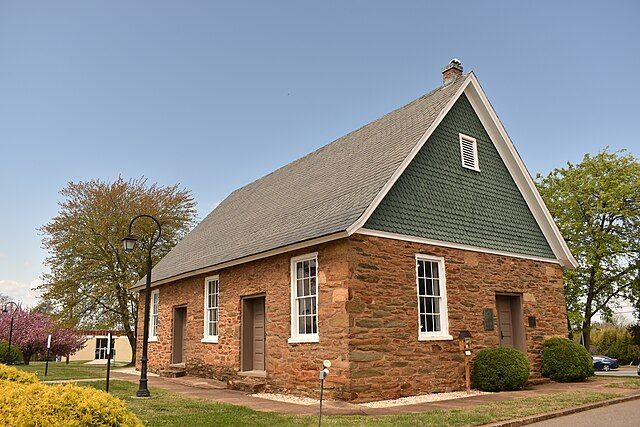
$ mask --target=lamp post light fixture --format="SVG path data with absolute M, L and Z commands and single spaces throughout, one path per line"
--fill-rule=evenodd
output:
M 14 321 L 14 315 L 18 307 L 19 307 L 17 303 L 10 301 L 5 304 L 2 310 L 3 313 L 7 313 L 9 312 L 8 308 L 10 304 L 14 307 L 11 312 L 10 327 L 9 333 L 8 350 L 7 358 L 8 364 L 12 364 L 13 362 L 11 358 L 11 351 L 12 337 Z
M 161 236 L 162 231 L 161 226 L 157 219 L 150 215 L 143 214 L 135 217 L 131 220 L 128 230 L 128 234 L 122 241 L 125 252 L 131 252 L 135 249 L 136 243 L 138 239 L 132 235 L 132 227 L 134 222 L 140 218 L 148 218 L 154 221 L 157 227 L 158 232 L 151 235 L 149 241 L 146 278 L 145 295 L 144 320 L 143 325 L 143 343 L 141 361 L 141 374 L 139 384 L 139 388 L 135 395 L 138 397 L 150 397 L 148 386 L 147 370 L 150 311 L 151 278 L 152 264 L 152 248 L 157 243 Z

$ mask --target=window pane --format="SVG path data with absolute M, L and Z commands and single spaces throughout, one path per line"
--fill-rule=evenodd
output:
M 310 262 L 308 261 L 304 261 L 303 263 L 304 277 L 307 278 L 310 276 Z
M 298 320 L 298 333 L 301 334 L 305 334 L 305 317 L 301 316 L 300 316 Z
M 303 281 L 302 279 L 298 279 L 296 282 L 297 292 L 296 297 L 304 296 L 303 295 Z
M 303 278 L 303 264 L 302 262 L 298 262 L 297 264 L 296 262 L 296 278 L 299 279 Z
M 434 320 L 434 331 L 439 331 L 441 330 L 440 325 L 440 315 L 435 315 L 433 316 Z
M 433 332 L 434 330 L 433 316 L 429 315 L 426 315 L 426 328 L 427 332 Z
M 439 281 L 438 279 L 434 279 L 433 281 L 432 279 L 432 295 L 439 296 L 440 294 Z
M 316 312 L 316 297 L 312 297 L 313 298 L 310 298 L 311 307 L 311 311 L 315 316 Z
M 420 331 L 422 332 L 426 332 L 426 315 L 421 315 L 419 316 L 420 322 Z
M 316 260 L 314 259 L 310 261 L 310 275 L 312 276 L 316 276 Z
M 422 277 L 421 278 L 425 277 L 425 272 L 424 261 L 420 261 L 419 259 L 418 264 L 418 277 Z
M 317 291 L 317 284 L 316 279 L 317 278 L 313 277 L 309 279 L 309 287 L 310 287 L 309 291 L 309 295 L 316 295 Z
M 312 333 L 313 329 L 313 322 L 314 316 L 305 316 L 305 327 L 306 333 Z
M 420 314 L 423 314 L 427 312 L 427 298 L 425 297 L 420 297 L 419 300 L 419 306 Z
M 437 279 L 439 278 L 439 264 L 435 262 L 433 262 L 432 265 L 432 278 Z
M 316 334 L 318 331 L 317 320 L 317 316 L 313 316 L 311 317 L 312 321 L 312 333 Z
M 311 294 L 310 287 L 310 279 L 306 278 L 304 280 L 303 290 L 304 288 L 304 295 L 307 296 Z
M 422 278 L 418 278 L 419 295 L 426 295 L 427 291 L 426 286 L 426 281 L 427 279 Z

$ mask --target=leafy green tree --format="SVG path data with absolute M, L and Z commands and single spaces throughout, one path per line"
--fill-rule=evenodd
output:
M 555 169 L 545 177 L 538 176 L 538 188 L 569 246 L 578 262 L 578 267 L 565 273 L 567 307 L 572 325 L 579 325 L 584 335 L 584 345 L 589 349 L 591 324 L 594 316 L 600 314 L 610 318 L 617 300 L 624 298 L 636 300 L 640 286 L 640 164 L 635 156 L 625 151 L 611 152 L 604 150 L 595 155 L 586 154 L 579 164 L 568 163 L 567 167 Z
M 146 259 L 148 251 L 148 238 L 156 229 L 152 221 L 140 220 L 135 223 L 133 233 L 139 237 L 140 249 L 127 254 L 122 248 L 121 239 L 127 235 L 130 219 L 139 214 L 151 214 L 162 224 L 162 237 L 153 249 L 152 256 L 154 264 L 170 250 L 186 233 L 194 225 L 196 216 L 195 203 L 189 191 L 180 188 L 176 185 L 165 187 L 154 184 L 149 185 L 145 179 L 125 180 L 121 178 L 111 183 L 96 180 L 68 184 L 61 192 L 64 198 L 57 216 L 41 229 L 44 235 L 43 245 L 50 252 L 46 261 L 51 271 L 44 279 L 42 300 L 47 303 L 42 308 L 64 325 L 82 328 L 121 328 L 125 331 L 133 349 L 132 361 L 135 360 L 136 339 L 135 328 L 137 322 L 138 302 L 136 294 L 130 291 L 130 286 L 146 274 Z

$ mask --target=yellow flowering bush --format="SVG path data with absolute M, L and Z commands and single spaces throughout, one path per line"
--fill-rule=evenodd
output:
M 18 369 L 14 367 L 0 364 L 0 380 L 5 380 L 25 384 L 35 383 L 38 382 L 38 378 L 36 374 L 25 372 Z
M 139 427 L 143 425 L 139 418 L 127 409 L 123 401 L 110 395 L 106 392 L 89 387 L 80 387 L 72 384 L 60 385 L 48 385 L 38 382 L 27 384 L 13 382 L 6 380 L 0 380 L 0 418 L 5 425 L 18 426 L 131 426 Z

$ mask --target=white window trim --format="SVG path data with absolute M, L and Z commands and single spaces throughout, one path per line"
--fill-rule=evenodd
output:
M 422 254 L 416 254 L 415 259 L 415 274 L 416 286 L 417 308 L 417 319 L 418 341 L 438 341 L 453 340 L 453 338 L 449 333 L 448 311 L 447 302 L 446 281 L 445 258 Z M 437 262 L 439 269 L 439 280 L 441 299 L 441 309 L 440 316 L 441 330 L 437 332 L 420 332 L 420 308 L 418 270 L 418 262 L 419 260 Z
M 460 150 L 462 166 L 465 168 L 479 172 L 480 172 L 479 163 L 478 153 L 477 148 L 477 143 L 476 139 L 465 134 L 459 133 L 459 138 Z M 470 167 L 465 164 L 463 149 L 463 140 L 465 140 L 472 143 L 473 152 L 474 158 L 474 167 Z
M 317 257 L 318 253 L 316 252 L 311 253 L 291 258 L 290 265 L 290 275 L 291 281 L 290 292 L 291 300 L 290 298 L 291 310 L 290 316 L 291 320 L 291 335 L 287 342 L 291 344 L 296 343 L 319 343 L 319 315 L 318 311 L 319 293 L 319 266 Z M 297 290 L 296 283 L 296 262 L 305 261 L 308 260 L 316 260 L 316 317 L 318 329 L 318 333 L 314 334 L 299 334 L 298 329 L 298 306 L 296 300 L 296 294 Z
M 203 337 L 201 340 L 202 343 L 211 343 L 215 344 L 218 343 L 219 335 L 219 316 L 220 304 L 219 300 L 220 290 L 220 286 L 219 275 L 209 276 L 204 279 L 204 298 L 203 302 L 204 312 L 203 333 Z M 218 281 L 218 304 L 217 308 L 218 316 L 218 335 L 208 335 L 208 330 L 209 316 L 207 304 L 208 298 L 207 292 L 208 288 L 208 283 L 213 280 Z
M 150 297 L 149 323 L 149 333 L 148 342 L 157 342 L 158 340 L 157 332 L 157 328 L 159 324 L 159 289 L 151 290 Z M 154 306 L 153 308 L 154 295 L 158 295 L 158 312 L 156 315 L 158 319 L 156 325 L 155 335 L 152 335 L 153 319 L 153 312 Z

